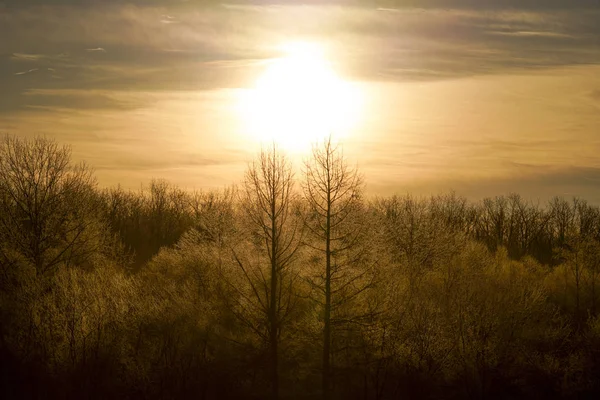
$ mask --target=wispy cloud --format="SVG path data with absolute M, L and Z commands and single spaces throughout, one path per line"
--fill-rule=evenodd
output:
M 24 75 L 29 74 L 35 72 L 39 70 L 38 68 L 33 68 L 35 69 L 31 69 L 27 71 L 24 71 L 15 73 L 15 75 Z
M 22 61 L 38 61 L 44 57 L 43 55 L 39 54 L 31 54 L 17 53 L 13 53 L 11 57 L 12 59 Z
M 161 23 L 166 24 L 176 24 L 180 22 L 176 17 L 168 15 L 162 15 L 161 18 Z
M 523 37 L 538 37 L 557 38 L 561 38 L 576 39 L 576 37 L 572 35 L 557 32 L 537 31 L 488 31 L 489 34 L 496 35 L 501 35 Z
M 124 70 L 137 68 L 142 63 L 149 68 L 159 69 L 168 64 L 163 76 L 167 76 L 174 63 L 179 67 L 199 62 L 258 59 L 274 56 L 277 43 L 298 36 L 321 41 L 327 45 L 346 73 L 360 79 L 438 79 L 500 72 L 505 69 L 526 68 L 539 68 L 600 62 L 600 51 L 598 47 L 600 10 L 547 12 L 542 9 L 525 11 L 480 11 L 476 9 L 414 9 L 388 6 L 396 12 L 384 12 L 364 7 L 294 6 L 261 7 L 250 10 L 243 7 L 177 8 L 177 14 L 167 13 L 165 7 L 112 6 L 107 7 L 24 9 L 10 12 L 0 32 L 15 38 L 0 44 L 0 51 L 17 53 L 15 60 L 42 61 L 41 49 L 70 54 L 77 60 L 78 47 L 86 49 L 85 53 L 104 53 L 107 58 L 96 68 L 102 68 L 109 63 Z M 179 52 L 179 57 L 167 59 L 164 53 L 170 50 Z M 199 80 L 191 79 L 186 85 L 193 87 Z M 85 65 L 87 60 L 81 59 L 79 65 Z

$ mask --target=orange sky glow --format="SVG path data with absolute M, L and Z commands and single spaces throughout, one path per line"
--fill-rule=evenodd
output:
M 100 185 L 136 188 L 158 177 L 190 189 L 214 189 L 238 182 L 262 143 L 275 139 L 288 151 L 298 167 L 313 142 L 332 132 L 342 140 L 347 158 L 358 164 L 366 179 L 369 194 L 412 193 L 428 195 L 450 190 L 474 198 L 516 191 L 529 198 L 578 195 L 600 203 L 600 27 L 592 22 L 600 19 L 598 10 L 529 8 L 456 8 L 368 7 L 361 4 L 312 3 L 302 6 L 258 2 L 254 5 L 177 3 L 157 0 L 150 5 L 111 3 L 101 6 L 80 7 L 65 1 L 54 7 L 43 7 L 33 4 L 0 6 L 0 37 L 11 31 L 13 40 L 0 40 L 0 132 L 26 136 L 42 134 L 72 145 L 74 157 L 93 166 Z

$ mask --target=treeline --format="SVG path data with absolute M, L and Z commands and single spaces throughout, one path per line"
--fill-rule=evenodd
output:
M 433 399 L 596 398 L 600 392 L 600 209 L 581 200 L 556 198 L 545 204 L 531 203 L 514 194 L 472 203 L 453 193 L 427 198 L 400 196 L 366 199 L 361 174 L 344 159 L 342 149 L 328 141 L 318 145 L 296 176 L 288 159 L 276 148 L 264 150 L 249 167 L 240 186 L 216 192 L 189 192 L 160 180 L 141 190 L 99 189 L 89 167 L 71 162 L 70 149 L 46 138 L 24 139 L 5 135 L 0 144 L 0 386 L 2 398 L 261 399 Z

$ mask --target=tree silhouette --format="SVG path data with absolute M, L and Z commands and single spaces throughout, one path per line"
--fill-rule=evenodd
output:
M 325 400 L 331 397 L 331 386 L 332 327 L 336 324 L 345 324 L 352 320 L 350 313 L 344 311 L 345 304 L 360 294 L 369 286 L 367 274 L 368 270 L 359 268 L 360 258 L 364 253 L 354 253 L 364 236 L 365 226 L 361 220 L 363 213 L 361 196 L 362 182 L 357 170 L 348 166 L 343 156 L 341 148 L 334 144 L 330 136 L 322 145 L 313 147 L 312 157 L 305 163 L 305 177 L 303 189 L 308 208 L 306 220 L 307 233 L 312 240 L 307 240 L 307 244 L 325 258 L 322 268 L 310 282 L 322 296 L 323 316 L 322 389 Z
M 242 207 L 249 224 L 249 234 L 255 248 L 266 255 L 269 267 L 265 272 L 262 265 L 254 266 L 245 260 L 234 250 L 234 258 L 251 290 L 249 295 L 242 295 L 247 300 L 251 299 L 255 307 L 266 319 L 266 334 L 262 334 L 260 325 L 253 325 L 253 330 L 262 336 L 268 347 L 271 390 L 271 397 L 276 400 L 279 396 L 279 344 L 284 323 L 294 304 L 292 285 L 294 280 L 294 273 L 290 269 L 299 245 L 300 226 L 297 222 L 292 209 L 295 197 L 293 189 L 293 175 L 290 161 L 274 146 L 268 150 L 262 150 L 257 161 L 250 165 L 244 181 L 242 196 Z M 247 321 L 248 317 L 237 314 Z M 249 310 L 244 306 L 244 313 Z
M 42 398 L 249 399 L 266 398 L 307 399 L 322 395 L 325 399 L 470 398 L 597 398 L 600 393 L 600 207 L 580 199 L 555 198 L 545 204 L 530 202 L 514 193 L 473 202 L 452 193 L 432 197 L 396 196 L 364 199 L 361 176 L 345 161 L 341 147 L 329 139 L 314 147 L 304 167 L 301 191 L 295 192 L 291 162 L 274 146 L 261 152 L 247 170 L 242 186 L 217 192 L 190 192 L 164 181 L 153 181 L 142 190 L 98 189 L 90 169 L 71 163 L 70 149 L 46 138 L 24 139 L 7 135 L 0 143 L 0 370 L 0 385 L 6 398 Z
M 24 259 L 31 263 L 38 275 L 45 275 L 53 272 L 60 263 L 70 264 L 75 261 L 81 264 L 94 255 L 100 248 L 102 238 L 97 228 L 98 203 L 96 199 L 94 178 L 85 164 L 71 165 L 71 152 L 69 147 L 58 145 L 55 141 L 41 137 L 30 140 L 5 135 L 0 145 L 0 243 L 5 244 L 0 248 L 4 259 L 12 259 L 16 256 Z M 8 249 L 13 256 L 7 254 Z

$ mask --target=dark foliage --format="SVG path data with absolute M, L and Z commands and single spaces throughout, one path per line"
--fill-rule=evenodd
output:
M 60 399 L 183 399 L 261 399 L 274 396 L 283 399 L 401 399 L 505 399 L 600 398 L 600 209 L 580 199 L 555 199 L 544 205 L 527 202 L 515 194 L 471 203 L 453 193 L 430 198 L 394 197 L 365 200 L 360 192 L 360 177 L 342 163 L 309 163 L 295 190 L 290 166 L 268 152 L 249 171 L 243 192 L 232 189 L 211 193 L 190 193 L 158 180 L 142 191 L 99 190 L 91 172 L 84 166 L 70 163 L 70 150 L 42 137 L 29 141 L 6 136 L 0 144 L 0 391 L 3 398 Z M 328 170 L 348 176 L 320 180 Z M 337 149 L 325 147 L 316 157 Z

